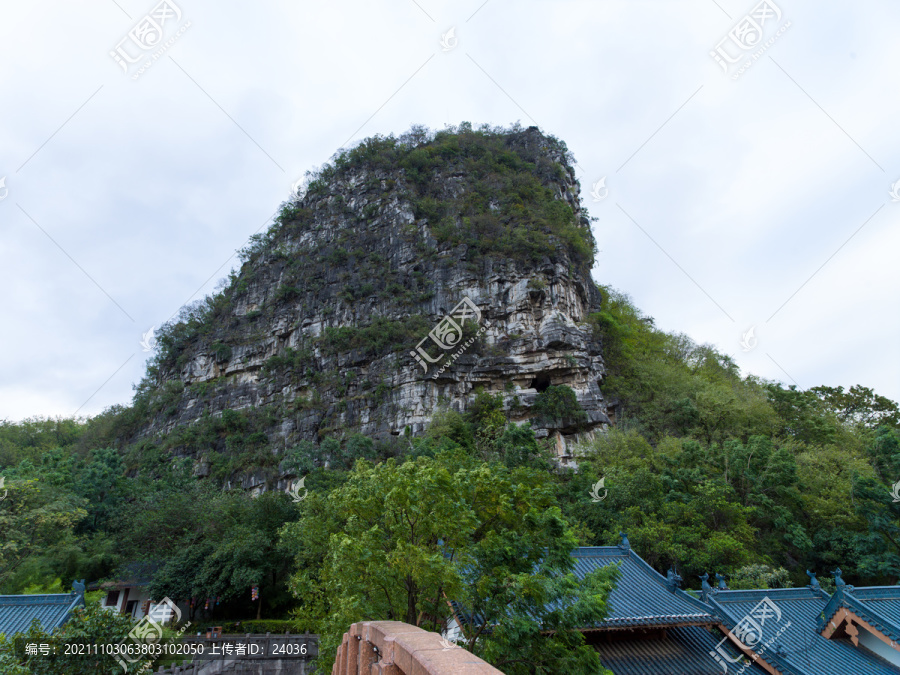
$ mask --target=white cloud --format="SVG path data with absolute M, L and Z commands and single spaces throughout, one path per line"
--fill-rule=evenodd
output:
M 533 123 L 564 140 L 576 155 L 586 203 L 599 219 L 597 280 L 626 290 L 662 327 L 715 343 L 751 371 L 790 382 L 772 358 L 803 386 L 862 383 L 900 400 L 896 257 L 900 208 L 886 193 L 900 174 L 895 67 L 900 48 L 893 35 L 900 8 L 881 0 L 843 12 L 824 12 L 812 1 L 780 3 L 792 26 L 738 82 L 724 77 L 708 51 L 754 3 L 728 0 L 698 0 L 679 2 L 507 2 L 289 3 L 231 8 L 207 0 L 178 3 L 191 25 L 168 53 L 135 82 L 126 78 L 108 53 L 154 2 L 116 0 L 83 7 L 50 0 L 6 7 L 0 35 L 0 86 L 6 104 L 0 112 L 0 176 L 8 175 L 9 196 L 0 203 L 0 284 L 5 287 L 0 418 L 71 414 L 100 387 L 81 414 L 128 401 L 146 356 L 138 344 L 143 331 L 168 319 L 199 288 L 206 294 L 228 270 L 216 271 L 268 219 L 303 172 L 322 163 L 349 138 L 404 131 L 414 122 L 440 128 L 447 122 Z M 733 322 L 615 206 L 623 207 L 732 317 Z M 739 333 L 760 323 L 758 349 L 740 353 Z M 606 174 L 610 197 L 593 204 L 589 184 Z M 459 46 L 443 54 L 438 40 L 455 25 Z M 765 320 L 813 274 L 811 281 L 769 322 Z M 883 210 L 847 244 L 847 239 L 881 204 Z

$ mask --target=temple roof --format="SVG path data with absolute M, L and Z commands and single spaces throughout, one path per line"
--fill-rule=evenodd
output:
M 716 649 L 723 635 L 716 629 L 712 632 L 703 626 L 667 628 L 665 637 L 657 639 L 647 639 L 639 634 L 630 639 L 605 642 L 593 645 L 600 655 L 603 666 L 618 675 L 723 675 L 722 667 L 709 653 Z M 766 672 L 754 663 L 742 671 L 747 675 L 760 675 Z M 727 653 L 733 657 L 737 656 L 737 649 L 725 646 Z M 738 665 L 734 672 L 742 668 Z
M 18 632 L 24 632 L 28 630 L 33 620 L 38 619 L 43 629 L 50 632 L 63 625 L 68 619 L 72 611 L 78 606 L 84 604 L 83 595 L 79 593 L 62 594 L 0 596 L 0 633 L 9 637 Z
M 724 619 L 724 625 L 748 646 L 761 655 L 762 659 L 786 675 L 896 675 L 900 670 L 867 651 L 854 646 L 849 640 L 829 640 L 819 634 L 818 625 L 822 614 L 832 597 L 820 589 L 808 587 L 783 589 L 719 591 L 709 597 L 709 606 Z
M 900 586 L 861 587 L 846 586 L 838 588 L 825 607 L 816 629 L 821 633 L 833 619 L 840 608 L 844 607 L 888 638 L 896 642 L 900 642 Z
M 608 600 L 610 610 L 606 619 L 593 629 L 605 629 L 643 627 L 661 627 L 681 625 L 714 625 L 719 622 L 712 614 L 709 607 L 680 589 L 670 586 L 666 579 L 629 548 L 618 546 L 580 547 L 571 553 L 575 563 L 574 573 L 581 579 L 591 572 L 606 565 L 615 564 L 619 566 L 620 577 Z

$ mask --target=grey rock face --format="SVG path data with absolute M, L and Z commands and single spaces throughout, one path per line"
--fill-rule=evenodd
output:
M 269 413 L 266 434 L 274 453 L 301 440 L 317 442 L 327 435 L 358 432 L 375 438 L 422 432 L 441 405 L 465 412 L 477 389 L 502 393 L 509 418 L 519 424 L 531 420 L 539 436 L 554 438 L 559 458 L 568 461 L 572 440 L 605 428 L 609 422 L 601 390 L 604 369 L 599 345 L 585 319 L 600 308 L 600 295 L 585 263 L 576 261 L 564 245 L 555 246 L 540 260 L 479 255 L 467 245 L 441 239 L 434 234 L 436 223 L 421 213 L 420 197 L 403 170 L 360 168 L 347 170 L 286 208 L 281 226 L 272 231 L 223 294 L 205 328 L 188 338 L 159 367 L 154 391 L 169 392 L 167 403 L 137 435 L 155 438 L 227 410 L 265 409 Z M 563 154 L 543 146 L 541 134 L 529 129 L 510 139 L 510 144 L 562 168 L 544 183 L 572 210 L 579 227 L 590 228 L 581 208 L 574 172 Z M 587 423 L 575 428 L 536 425 L 531 408 L 539 391 L 560 384 L 570 385 L 587 414 Z M 444 337 L 455 346 L 444 351 L 428 334 L 466 298 L 480 311 L 480 322 L 466 328 L 461 339 L 453 329 Z M 431 182 L 440 197 L 458 197 L 472 187 L 464 170 L 450 164 Z M 418 344 L 435 361 L 426 372 L 414 356 Z M 263 477 L 245 479 L 247 488 L 255 488 Z M 195 473 L 205 476 L 209 467 L 198 462 Z M 453 225 L 466 227 L 461 217 Z

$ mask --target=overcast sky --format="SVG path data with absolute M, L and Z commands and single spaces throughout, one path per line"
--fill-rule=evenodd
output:
M 743 0 L 477 0 L 448 3 L 428 0 L 233 3 L 187 0 L 162 5 L 142 0 L 6 2 L 0 29 L 0 244 L 2 323 L 0 354 L 0 417 L 94 415 L 111 404 L 128 403 L 149 355 L 139 344 L 143 333 L 171 318 L 183 304 L 213 291 L 250 235 L 266 226 L 295 181 L 336 152 L 371 134 L 401 133 L 416 123 L 439 129 L 448 123 L 534 124 L 565 141 L 574 155 L 599 249 L 593 278 L 629 293 L 662 329 L 682 332 L 731 354 L 745 371 L 800 386 L 863 384 L 900 401 L 900 265 L 900 187 L 890 194 L 900 177 L 900 4 L 886 0 L 834 5 L 794 0 L 761 5 Z M 728 60 L 750 58 L 744 73 Z

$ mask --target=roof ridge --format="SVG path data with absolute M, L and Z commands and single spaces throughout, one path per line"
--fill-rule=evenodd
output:
M 601 551 L 617 552 L 624 556 L 629 549 L 625 549 L 618 545 L 610 545 L 606 546 L 584 546 L 576 547 L 572 552 L 573 554 L 582 552 Z
M 880 591 L 884 591 L 889 590 L 894 592 L 900 595 L 900 585 L 885 585 L 881 586 L 864 586 L 866 587 L 854 586 L 853 594 L 859 591 L 867 592 Z
M 799 587 L 768 589 L 736 589 L 718 590 L 718 597 L 727 596 L 735 597 L 741 594 L 752 595 L 768 595 L 772 594 L 779 595 L 785 595 L 793 593 L 802 593 L 807 595 L 812 599 L 830 599 L 831 595 L 823 591 L 814 590 L 805 586 Z
M 883 634 L 888 635 L 894 641 L 900 640 L 900 626 L 889 617 L 884 615 L 875 608 L 854 595 L 851 591 L 844 590 L 841 594 L 840 604 L 847 606 L 849 609 L 853 609 L 855 614 L 877 629 Z M 826 619 L 830 621 L 836 610 Z M 890 634 L 885 631 L 892 631 Z
M 0 595 L 0 603 L 15 604 L 35 604 L 41 601 L 48 602 L 54 600 L 60 603 L 70 601 L 79 595 L 75 593 L 68 593 L 64 594 L 36 594 L 14 595 Z
M 662 585 L 668 592 L 668 580 L 639 555 L 629 548 L 628 550 L 629 556 L 633 558 L 649 571 L 651 576 L 657 584 Z M 698 609 L 702 609 L 704 613 L 712 618 L 716 618 L 714 614 L 711 614 L 707 605 L 684 590 L 679 587 L 676 587 L 673 595 L 687 601 L 689 604 Z

